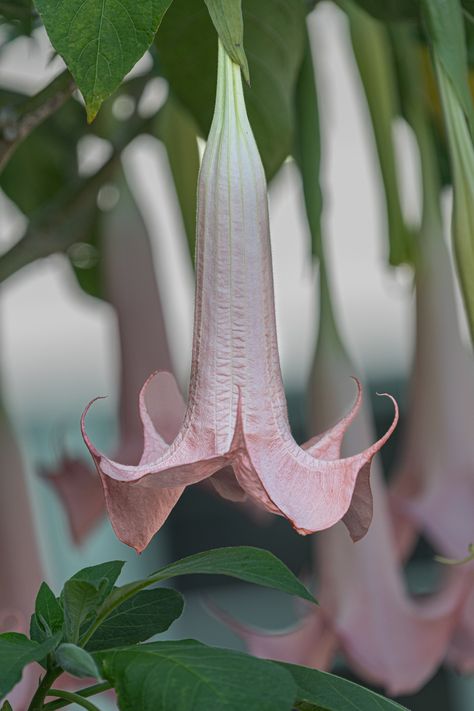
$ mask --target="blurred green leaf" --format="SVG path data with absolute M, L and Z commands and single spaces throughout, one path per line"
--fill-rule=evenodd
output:
M 420 0 L 382 0 L 356 0 L 358 5 L 376 18 L 387 22 L 408 20 L 419 18 L 420 10 Z
M 35 661 L 38 662 L 44 659 L 55 648 L 59 641 L 60 635 L 48 639 L 41 644 L 28 639 L 25 635 L 16 633 L 5 633 L 0 635 L 0 700 L 20 681 L 23 668 L 28 664 Z
M 89 640 L 86 646 L 89 651 L 95 651 L 130 645 L 145 641 L 156 634 L 166 631 L 169 627 L 182 613 L 184 602 L 182 596 L 172 589 L 157 588 L 152 590 L 144 590 L 127 600 L 110 614 Z
M 348 16 L 353 49 L 366 97 L 371 119 L 385 193 L 387 213 L 389 245 L 389 262 L 394 266 L 412 261 L 413 247 L 413 235 L 404 218 L 401 204 L 393 139 L 393 122 L 400 110 L 398 88 L 394 59 L 391 51 L 390 40 L 386 27 L 357 6 L 352 0 L 342 0 L 341 5 Z
M 63 643 L 58 648 L 55 653 L 56 662 L 63 670 L 74 676 L 81 678 L 94 677 L 92 678 L 100 679 L 99 671 L 93 657 L 85 650 L 75 644 L 67 643 Z
M 252 86 L 243 86 L 249 117 L 268 178 L 272 177 L 292 150 L 294 141 L 294 93 L 305 44 L 305 8 L 303 0 L 281 0 L 277 3 L 272 0 L 243 0 L 244 38 Z M 175 94 L 194 117 L 203 135 L 207 136 L 212 118 L 215 98 L 217 67 L 217 44 L 215 31 L 205 6 L 193 0 L 174 0 L 162 23 L 156 42 L 162 67 Z
M 371 691 L 359 685 L 329 673 L 296 665 L 278 662 L 281 666 L 291 674 L 297 685 L 297 701 L 315 705 L 331 711 L 347 711 L 350 707 L 352 711 L 408 711 L 397 703 Z M 305 707 L 297 704 L 297 708 L 302 709 Z
M 307 34 L 306 37 L 305 52 L 298 79 L 295 98 L 296 116 L 295 147 L 295 156 L 301 173 L 306 212 L 310 231 L 312 252 L 314 256 L 321 257 L 321 230 L 322 196 L 320 181 L 321 146 L 318 101 L 310 42 Z
M 205 0 L 210 16 L 225 49 L 230 58 L 237 64 L 241 66 L 246 81 L 249 82 L 249 71 L 247 59 L 245 53 L 243 35 L 242 0 Z
M 197 127 L 189 112 L 182 107 L 177 100 L 170 96 L 159 114 L 157 125 L 157 134 L 165 146 L 184 225 L 191 258 L 194 259 L 196 232 L 197 193 L 197 184 L 200 164 L 197 140 Z
M 77 101 L 70 100 L 46 121 L 40 125 L 17 147 L 15 152 L 0 174 L 0 186 L 6 194 L 19 208 L 25 215 L 29 216 L 52 200 L 64 186 L 76 178 L 78 174 L 77 153 L 77 142 L 88 130 L 81 107 Z M 15 105 L 25 100 L 24 96 L 4 93 L 1 99 L 15 111 Z
M 103 674 L 115 686 L 121 711 L 175 711 L 209 711 L 213 709 L 224 709 L 233 711 L 290 711 L 295 695 L 295 685 L 290 674 L 276 664 L 233 651 L 208 647 L 192 639 L 176 642 L 159 642 L 139 646 L 133 649 L 108 653 L 101 657 Z
M 125 76 L 148 49 L 163 18 L 172 0 L 121 0 L 117 2 L 110 0 L 71 0 L 59 3 L 55 0 L 35 0 L 38 9 L 53 47 L 62 56 L 84 97 L 89 121 L 94 119 L 103 101 L 115 91 Z
M 471 132 L 474 136 L 474 113 L 472 99 L 469 87 L 468 66 L 465 29 L 461 4 L 460 0 L 420 0 L 425 22 L 425 28 L 433 51 L 442 65 L 453 86 L 459 101 L 462 106 L 468 120 Z

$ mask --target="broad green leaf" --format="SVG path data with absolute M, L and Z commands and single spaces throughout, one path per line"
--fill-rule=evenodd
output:
M 54 0 L 35 0 L 38 9 L 53 47 L 62 56 L 84 97 L 89 121 L 94 119 L 103 101 L 115 91 L 125 76 L 148 49 L 163 18 L 172 0 L 87 0 L 69 0 L 61 2 Z
M 242 9 L 244 21 L 244 41 L 251 79 L 251 86 L 244 86 L 244 90 L 248 114 L 268 178 L 272 177 L 293 148 L 294 121 L 294 91 L 303 54 L 305 37 L 305 6 L 302 0 L 242 0 Z M 164 18 L 156 41 L 161 65 L 173 91 L 194 117 L 203 135 L 207 136 L 212 119 L 216 87 L 217 63 L 217 43 L 215 31 L 205 5 L 194 0 L 175 0 Z
M 196 231 L 197 185 L 200 162 L 197 140 L 197 126 L 191 116 L 171 95 L 160 112 L 157 124 L 157 134 L 165 146 L 184 225 L 191 258 L 194 259 Z
M 432 49 L 450 80 L 468 120 L 471 132 L 474 136 L 474 111 L 469 86 L 466 40 L 463 18 L 462 7 L 460 0 L 420 0 L 426 30 Z
M 95 651 L 130 645 L 145 641 L 154 635 L 163 632 L 181 615 L 184 603 L 181 595 L 174 590 L 163 588 L 157 588 L 152 590 L 144 590 L 127 600 L 112 612 L 93 635 L 87 644 L 87 650 Z
M 1 708 L 1 711 L 13 711 L 12 707 L 11 706 L 8 701 L 5 701 Z
M 287 567 L 284 563 L 271 553 L 262 549 L 245 546 L 239 547 L 219 548 L 201 552 L 165 566 L 151 576 L 156 582 L 180 575 L 197 574 L 215 574 L 226 575 L 298 596 L 311 602 L 316 603 L 315 599 L 307 589 Z
M 297 702 L 305 702 L 330 711 L 384 711 L 407 711 L 404 707 L 390 700 L 363 687 L 332 674 L 313 669 L 279 662 L 280 666 L 286 669 L 292 676 L 297 685 Z
M 127 584 L 114 590 L 105 601 L 98 613 L 97 618 L 88 633 L 86 641 L 90 639 L 106 618 L 119 606 L 145 588 L 176 576 L 191 574 L 219 574 L 233 577 L 301 597 L 311 602 L 316 603 L 315 599 L 302 583 L 296 577 L 281 561 L 268 551 L 256 548 L 243 546 L 237 547 L 212 549 L 190 556 L 166 566 L 145 579 Z
M 44 581 L 41 585 L 36 598 L 35 607 L 35 612 L 32 616 L 30 626 L 30 636 L 34 641 L 41 642 L 59 632 L 62 632 L 64 623 L 64 613 L 61 604 L 47 584 Z
M 311 49 L 309 38 L 306 33 L 306 43 L 304 56 L 296 88 L 295 102 L 296 112 L 295 155 L 301 174 L 306 212 L 311 238 L 312 254 L 319 258 L 321 254 L 321 230 L 322 196 L 319 178 L 320 174 L 321 147 L 318 102 Z
M 6 633 L 0 635 L 0 700 L 20 681 L 23 668 L 28 664 L 32 662 L 38 662 L 44 659 L 57 646 L 59 639 L 59 635 L 45 640 L 42 644 L 29 640 L 25 635 L 16 633 Z
M 365 12 L 356 6 L 352 0 L 342 0 L 341 4 L 348 17 L 353 48 L 369 109 L 385 193 L 386 200 L 389 244 L 389 262 L 394 266 L 412 261 L 413 237 L 403 215 L 398 183 L 393 136 L 393 122 L 399 112 L 399 100 L 394 61 L 391 51 L 387 28 L 380 22 L 372 18 Z
M 47 584 L 43 582 L 40 587 L 39 591 L 36 598 L 35 607 L 35 613 L 40 623 L 45 623 L 53 634 L 62 631 L 64 620 L 64 614 L 61 606 L 57 598 Z
M 85 650 L 75 644 L 67 643 L 63 643 L 58 648 L 55 653 L 56 662 L 63 670 L 77 677 L 82 678 L 93 677 L 100 680 L 100 674 L 96 663 L 91 655 Z
M 105 598 L 102 588 L 98 588 L 91 583 L 79 580 L 70 580 L 65 583 L 62 596 L 65 619 L 65 638 L 69 641 L 75 643 L 79 641 L 81 631 L 85 623 L 89 621 L 93 617 L 95 612 L 99 609 Z
M 109 561 L 97 565 L 84 568 L 73 575 L 70 579 L 72 581 L 80 580 L 90 583 L 97 588 L 102 587 L 104 598 L 111 592 L 120 574 L 125 563 L 124 561 Z
M 85 568 L 79 571 L 65 583 L 61 596 L 64 610 L 66 640 L 74 643 L 78 642 L 83 626 L 99 609 L 113 589 L 114 584 L 119 576 L 124 564 L 124 561 L 112 561 Z
M 242 0 L 205 0 L 210 16 L 225 49 L 230 58 L 237 64 L 241 66 L 246 81 L 249 82 L 249 70 L 244 48 L 244 39 L 243 35 L 244 31 L 242 13 Z
M 290 711 L 295 697 L 295 685 L 290 674 L 276 664 L 228 650 L 208 647 L 192 639 L 178 642 L 163 642 L 140 645 L 134 649 L 119 651 L 101 656 L 103 674 L 115 686 L 121 711 L 179 711 L 207 711 L 221 709 L 235 711 Z

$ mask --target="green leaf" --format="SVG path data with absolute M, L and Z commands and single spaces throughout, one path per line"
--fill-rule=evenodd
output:
M 462 6 L 459 0 L 420 0 L 427 33 L 432 49 L 441 63 L 452 84 L 468 120 L 471 131 L 474 135 L 474 114 L 472 100 L 469 87 L 468 64 L 467 58 L 466 39 L 463 18 Z
M 64 620 L 64 613 L 60 603 L 52 591 L 44 581 L 40 587 L 39 591 L 36 598 L 35 607 L 35 614 L 38 620 L 39 624 L 48 629 L 52 635 L 62 631 Z
M 344 0 L 341 4 L 348 16 L 353 49 L 366 97 L 371 119 L 385 193 L 387 213 L 389 245 L 389 263 L 394 266 L 412 262 L 413 246 L 413 235 L 404 218 L 398 184 L 397 171 L 393 141 L 393 122 L 399 112 L 399 97 L 393 56 L 391 52 L 387 28 L 382 24 L 357 7 L 351 0 Z
M 165 146 L 184 225 L 190 254 L 194 260 L 196 231 L 197 185 L 200 162 L 197 140 L 197 125 L 190 115 L 171 95 L 159 114 L 157 126 L 157 134 Z
M 290 674 L 276 664 L 228 650 L 208 647 L 194 640 L 186 640 L 178 642 L 162 642 L 143 645 L 136 648 L 107 654 L 101 658 L 103 675 L 115 686 L 121 711 L 185 711 L 210 711 L 214 709 L 233 711 L 289 711 L 295 697 L 295 685 Z
M 315 705 L 331 711 L 347 711 L 350 707 L 352 711 L 407 711 L 404 707 L 384 697 L 356 684 L 326 672 L 290 664 L 278 662 L 285 669 L 292 675 L 297 685 L 297 701 Z
M 391 21 L 412 20 L 418 18 L 420 13 L 419 4 L 419 0 L 383 0 L 383 3 L 378 0 L 356 0 L 357 4 L 377 19 L 390 22 Z
M 104 600 L 103 590 L 86 581 L 73 580 L 66 582 L 63 591 L 63 601 L 65 620 L 65 635 L 66 639 L 74 643 L 78 642 L 80 637 L 81 631 L 86 622 L 90 621 L 94 614 L 100 607 Z
M 163 17 L 172 0 L 77 0 L 68 0 L 62 3 L 55 0 L 36 0 L 36 5 L 53 46 L 65 61 L 85 99 L 89 123 L 94 119 L 103 101 L 115 91 L 127 74 L 150 46 Z
M 268 178 L 272 177 L 293 148 L 294 130 L 294 110 L 293 101 L 296 83 L 305 43 L 305 7 L 302 0 L 257 0 L 242 0 L 245 45 L 252 85 L 243 87 L 250 121 Z M 194 117 L 203 135 L 207 136 L 212 119 L 216 87 L 217 61 L 217 45 L 214 27 L 204 4 L 200 5 L 194 0 L 174 0 L 162 23 L 156 42 L 162 67 L 173 91 Z
M 13 711 L 12 707 L 11 706 L 8 701 L 5 701 L 1 708 L 1 711 Z
M 71 183 L 78 175 L 77 150 L 77 141 L 90 130 L 84 122 L 82 109 L 78 102 L 70 100 L 46 121 L 38 126 L 17 148 L 0 174 L 0 187 L 25 215 L 29 216 L 40 209 L 54 198 L 66 184 Z M 28 98 L 21 95 L 1 92 L 0 103 L 6 105 L 14 115 Z
M 97 588 L 101 587 L 103 592 L 104 598 L 111 592 L 121 572 L 125 561 L 110 561 L 82 569 L 73 575 L 70 579 L 72 581 L 84 581 L 92 584 Z
M 56 646 L 60 637 L 59 635 L 48 639 L 41 644 L 28 639 L 25 635 L 17 633 L 5 633 L 0 635 L 0 700 L 20 681 L 23 668 L 28 664 L 32 662 L 39 662 L 45 658 Z
M 295 98 L 296 118 L 295 156 L 301 173 L 306 212 L 311 238 L 312 254 L 317 257 L 321 257 L 321 230 L 322 194 L 319 180 L 320 176 L 321 148 L 318 102 L 311 49 L 309 38 L 306 32 L 306 43 L 304 56 L 298 79 Z
M 87 643 L 87 650 L 95 651 L 130 645 L 145 641 L 154 635 L 165 631 L 182 613 L 184 602 L 182 596 L 172 589 L 157 588 L 152 590 L 143 590 L 114 610 L 100 626 Z
M 245 546 L 239 547 L 219 548 L 201 552 L 165 566 L 151 576 L 156 582 L 180 575 L 197 574 L 217 574 L 226 575 L 298 596 L 311 602 L 316 602 L 313 596 L 284 563 L 271 553 L 262 549 Z
M 242 13 L 242 0 L 205 0 L 210 16 L 225 49 L 230 58 L 237 64 L 241 66 L 246 81 L 250 82 L 248 65 L 243 44 L 243 35 L 244 31 Z
M 97 614 L 97 618 L 87 635 L 84 643 L 93 637 L 96 631 L 118 606 L 145 588 L 173 577 L 189 574 L 217 574 L 226 575 L 298 596 L 311 602 L 316 603 L 315 599 L 300 581 L 281 561 L 268 551 L 256 548 L 244 547 L 238 547 L 211 549 L 188 557 L 164 567 L 145 579 L 127 584 L 114 590 L 108 597 Z
M 75 644 L 67 643 L 63 643 L 58 648 L 55 653 L 56 660 L 59 666 L 65 671 L 77 677 L 82 678 L 93 677 L 100 680 L 100 674 L 96 663 L 91 655 L 85 650 Z
M 64 609 L 65 631 L 67 640 L 74 643 L 78 642 L 84 624 L 91 619 L 96 611 L 100 608 L 104 601 L 111 592 L 124 564 L 124 561 L 112 561 L 85 568 L 79 571 L 65 583 L 61 596 Z

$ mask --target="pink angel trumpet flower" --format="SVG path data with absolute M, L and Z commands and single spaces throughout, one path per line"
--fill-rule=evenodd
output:
M 401 460 L 393 479 L 391 504 L 396 526 L 401 559 L 408 556 L 420 532 L 424 533 L 439 553 L 450 558 L 463 558 L 474 539 L 474 442 L 472 434 L 474 419 L 474 358 L 462 342 L 459 329 L 452 270 L 448 252 L 442 236 L 440 222 L 436 221 L 420 234 L 416 272 L 416 344 L 412 376 L 408 420 Z M 463 672 L 474 672 L 474 593 L 466 608 L 448 656 L 454 666 Z M 473 563 L 464 567 L 466 574 L 473 574 Z
M 335 652 L 339 648 L 355 672 L 368 681 L 382 686 L 391 694 L 409 693 L 418 689 L 430 678 L 444 658 L 447 647 L 459 620 L 468 591 L 464 577 L 449 576 L 443 588 L 431 597 L 420 601 L 410 598 L 405 589 L 402 569 L 399 564 L 388 505 L 387 494 L 377 460 L 373 465 L 371 494 L 367 478 L 359 488 L 359 494 L 366 503 L 373 496 L 373 519 L 365 539 L 353 544 L 341 523 L 315 536 L 315 548 L 320 583 L 318 596 L 320 607 L 313 610 L 291 631 L 274 635 L 232 623 L 233 630 L 242 637 L 252 652 L 277 659 L 329 669 Z M 312 406 L 311 425 L 319 428 L 335 418 L 347 401 L 349 377 L 354 371 L 337 332 L 330 307 L 329 296 L 323 284 L 321 326 L 311 382 Z M 350 451 L 373 439 L 373 426 L 368 409 L 362 406 L 358 417 L 344 440 L 344 449 Z M 342 437 L 334 440 L 325 455 L 335 459 L 339 457 Z
M 103 277 L 104 295 L 116 312 L 120 345 L 119 447 L 115 454 L 118 459 L 129 463 L 138 460 L 143 447 L 143 429 L 137 411 L 136 403 L 142 384 L 153 369 L 173 370 L 160 295 L 153 266 L 151 247 L 146 227 L 133 199 L 122 171 L 118 181 L 120 199 L 116 207 L 104 215 L 102 231 Z M 54 471 L 44 469 L 42 473 L 55 488 L 66 510 L 73 540 L 78 546 L 103 518 L 107 504 L 114 518 L 114 511 L 123 499 L 120 495 L 115 496 L 119 485 L 112 479 L 104 480 L 105 500 L 99 479 L 83 459 L 64 454 Z M 181 397 L 163 398 L 162 407 L 166 409 L 162 433 L 171 441 L 184 416 L 184 406 Z M 140 505 L 141 498 L 148 493 L 142 489 L 127 488 L 127 498 L 131 505 Z
M 42 564 L 30 503 L 27 484 L 21 455 L 5 413 L 0 403 L 0 539 L 2 543 L 0 550 L 0 632 L 17 632 L 28 635 L 31 615 L 34 611 L 36 593 L 43 579 Z M 21 680 L 7 697 L 14 711 L 26 711 L 37 686 L 41 670 L 37 664 L 26 666 Z
M 83 434 L 105 486 L 115 485 L 115 491 L 143 490 L 143 507 L 117 506 L 113 521 L 121 539 L 139 551 L 144 548 L 171 510 L 184 486 L 206 479 L 231 464 L 236 482 L 220 482 L 221 493 L 234 495 L 238 487 L 267 510 L 287 517 L 297 531 L 304 534 L 331 526 L 348 512 L 358 477 L 390 435 L 397 423 L 397 411 L 388 433 L 366 450 L 347 459 L 329 461 L 324 452 L 328 442 L 350 423 L 357 408 L 332 431 L 300 448 L 291 436 L 280 369 L 276 332 L 266 184 L 263 168 L 246 113 L 240 71 L 219 44 L 218 76 L 215 112 L 199 177 L 198 200 L 195 315 L 192 365 L 188 402 L 184 421 L 170 446 L 152 421 L 149 410 L 158 407 L 174 381 L 169 374 L 158 373 L 141 391 L 140 409 L 145 435 L 144 453 L 138 466 L 127 466 L 111 460 L 96 449 L 86 433 L 83 420 Z

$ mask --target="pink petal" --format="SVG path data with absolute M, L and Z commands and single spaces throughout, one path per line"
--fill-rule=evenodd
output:
M 91 470 L 90 466 L 82 460 L 64 455 L 54 472 L 44 468 L 39 472 L 55 489 L 62 502 L 64 508 L 67 513 L 72 537 L 75 544 L 79 546 L 101 520 L 105 512 L 105 503 L 99 478 Z
M 214 615 L 228 626 L 245 644 L 248 652 L 257 657 L 298 664 L 324 670 L 330 669 L 336 652 L 337 638 L 325 619 L 321 610 L 317 610 L 296 624 L 293 628 L 278 632 L 270 632 L 249 626 L 237 621 L 230 615 L 213 604 L 210 608 Z
M 0 539 L 2 543 L 0 550 L 0 568 L 2 575 L 0 590 L 0 632 L 13 631 L 28 634 L 30 617 L 34 610 L 36 593 L 43 579 L 41 559 L 37 544 L 37 535 L 30 505 L 28 487 L 20 452 L 5 414 L 0 405 Z M 32 697 L 38 682 L 40 668 L 36 665 L 30 665 L 23 672 L 22 680 L 8 696 L 15 711 L 25 711 Z

